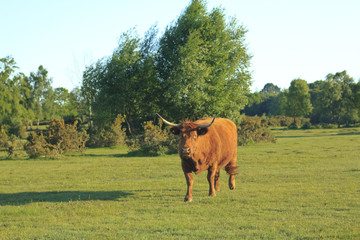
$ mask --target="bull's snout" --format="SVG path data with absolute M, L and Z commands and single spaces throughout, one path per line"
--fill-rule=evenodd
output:
M 191 153 L 190 152 L 190 148 L 185 148 L 187 147 L 183 148 L 182 149 L 182 153 L 187 154 Z

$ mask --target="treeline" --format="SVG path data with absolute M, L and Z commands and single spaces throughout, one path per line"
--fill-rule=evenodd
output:
M 53 88 L 47 70 L 42 66 L 28 76 L 22 73 L 16 73 L 17 65 L 12 57 L 1 58 L 1 75 L 0 124 L 3 129 L 18 134 L 21 126 L 31 127 L 33 123 L 37 124 L 42 120 L 68 116 L 79 116 L 86 115 L 86 120 L 92 129 L 103 129 L 109 127 L 119 113 L 124 117 L 127 134 L 135 135 L 142 131 L 144 121 L 154 120 L 155 113 L 159 113 L 171 121 L 178 121 L 186 119 L 195 119 L 206 116 L 228 117 L 240 122 L 240 110 L 244 108 L 247 101 L 251 77 L 249 70 L 251 56 L 247 52 L 245 41 L 246 28 L 238 24 L 236 18 L 227 18 L 223 9 L 217 7 L 208 12 L 205 1 L 193 0 L 176 21 L 168 26 L 160 37 L 156 26 L 150 28 L 143 38 L 139 37 L 134 29 L 121 35 L 118 46 L 110 57 L 105 57 L 86 67 L 81 87 L 70 92 L 63 88 Z
M 321 123 L 328 124 L 336 124 L 337 126 L 354 124 L 360 122 L 360 82 L 355 82 L 353 78 L 348 75 L 346 71 L 342 71 L 334 74 L 328 74 L 324 80 L 319 80 L 312 83 L 308 83 L 304 80 L 300 79 L 296 79 L 291 82 L 291 86 L 287 89 L 282 90 L 277 86 L 271 83 L 266 84 L 261 91 L 248 94 L 249 102 L 242 112 L 243 113 L 250 116 L 274 116 L 281 115 L 293 117 L 309 117 L 312 124 L 317 124 Z
M 289 89 L 282 90 L 273 84 L 266 84 L 260 92 L 250 93 L 251 74 L 248 69 L 250 64 L 251 56 L 247 51 L 245 40 L 246 29 L 237 23 L 235 18 L 226 18 L 223 9 L 217 7 L 208 12 L 205 1 L 193 0 L 176 21 L 169 25 L 160 37 L 156 26 L 150 28 L 143 38 L 139 37 L 133 29 L 121 35 L 118 45 L 111 56 L 105 57 L 86 67 L 83 73 L 82 86 L 69 92 L 66 88 L 53 88 L 47 71 L 42 65 L 28 76 L 17 72 L 15 60 L 11 57 L 0 58 L 0 146 L 5 146 L 11 156 L 17 145 L 17 136 L 23 138 L 27 136 L 26 129 L 38 129 L 43 120 L 51 121 L 45 132 L 38 131 L 30 134 L 26 148 L 32 156 L 48 154 L 57 155 L 69 149 L 82 150 L 86 144 L 90 146 L 110 146 L 118 144 L 126 144 L 132 148 L 151 153 L 164 153 L 174 148 L 174 141 L 157 120 L 155 113 L 159 113 L 167 119 L 176 122 L 186 119 L 194 120 L 206 116 L 226 117 L 232 119 L 239 127 L 239 144 L 246 144 L 251 142 L 274 141 L 274 137 L 267 127 L 277 121 L 288 126 L 289 118 L 277 118 L 267 122 L 262 118 L 243 118 L 242 114 L 253 116 L 287 116 L 292 118 L 295 126 L 303 118 L 311 118 L 312 123 L 352 124 L 360 121 L 360 83 L 356 83 L 345 71 L 327 75 L 326 79 L 309 84 L 305 80 L 297 79 L 292 81 Z M 66 121 L 51 120 L 62 118 Z
M 111 56 L 103 58 L 85 68 L 81 88 L 68 92 L 65 88 L 53 89 L 45 68 L 41 65 L 37 71 L 27 76 L 21 73 L 15 74 L 16 65 L 14 59 L 7 57 L 2 59 L 1 78 L 2 89 L 10 96 L 1 95 L 0 123 L 3 133 L 21 135 L 23 126 L 30 128 L 34 122 L 38 125 L 41 120 L 49 120 L 53 118 L 66 116 L 78 119 L 85 115 L 83 128 L 87 129 L 89 136 L 88 144 L 95 146 L 106 146 L 122 140 L 118 138 L 125 130 L 129 145 L 144 148 L 157 145 L 167 149 L 168 141 L 158 143 L 159 135 L 155 132 L 162 132 L 151 121 L 158 121 L 154 113 L 159 113 L 170 121 L 193 120 L 207 116 L 228 117 L 238 123 L 242 120 L 240 112 L 247 102 L 251 77 L 249 70 L 251 55 L 247 53 L 245 41 L 246 28 L 237 23 L 236 18 L 227 18 L 223 9 L 217 7 L 208 12 L 205 1 L 193 0 L 183 12 L 178 19 L 168 26 L 160 37 L 156 26 L 150 28 L 143 38 L 139 37 L 134 29 L 121 35 L 118 45 Z M 47 129 L 48 133 L 33 135 L 28 139 L 34 146 L 30 148 L 42 152 L 51 152 L 61 143 L 51 143 L 52 129 Z M 122 119 L 120 129 L 114 129 L 115 123 L 118 118 Z M 40 144 L 46 144 L 42 151 L 36 147 Z
M 50 120 L 54 118 L 62 118 L 68 116 L 80 116 L 84 114 L 84 102 L 82 99 L 80 89 L 75 89 L 70 92 L 66 89 L 61 87 L 53 89 L 52 84 L 52 79 L 48 77 L 48 72 L 43 66 L 39 66 L 36 72 L 32 72 L 27 76 L 23 73 L 16 72 L 17 68 L 15 60 L 12 57 L 8 56 L 0 59 L 0 130 L 10 134 L 14 134 L 18 136 L 24 137 L 26 129 L 39 128 L 40 121 L 46 120 Z M 37 125 L 34 128 L 33 124 Z

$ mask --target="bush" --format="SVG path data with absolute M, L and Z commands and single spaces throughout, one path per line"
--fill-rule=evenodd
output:
M 83 151 L 85 148 L 85 144 L 88 138 L 87 132 L 77 132 L 77 121 L 74 122 L 74 124 L 65 124 L 63 120 L 59 120 L 55 119 L 50 122 L 48 127 L 47 136 L 47 142 L 51 145 L 61 154 L 64 152 L 75 151 L 80 150 L 78 151 Z
M 326 123 L 320 123 L 321 128 L 328 129 L 334 129 L 338 128 L 338 125 L 334 124 Z
M 149 121 L 144 123 L 143 127 L 145 132 L 141 135 L 129 141 L 128 142 L 129 147 L 135 150 L 139 151 L 144 154 L 151 155 L 161 155 L 173 153 L 177 153 L 177 145 L 178 139 L 167 129 L 163 129 L 162 123 L 160 120 L 159 125 L 154 125 L 152 121 Z
M 6 144 L 8 140 L 8 137 L 4 129 L 2 127 L 0 130 L 0 148 L 5 148 Z
M 267 122 L 263 121 L 262 118 L 258 117 L 252 117 L 244 116 L 239 126 L 238 127 L 238 144 L 241 145 L 245 145 L 250 143 L 271 142 L 276 142 L 276 141 L 275 137 L 271 131 L 267 126 Z
M 4 130 L 0 130 L 0 147 L 5 149 L 8 154 L 8 156 L 9 158 L 15 156 L 15 151 L 21 148 L 22 146 L 20 139 L 15 135 L 13 134 L 10 135 L 10 137 L 6 134 Z
M 96 127 L 95 127 L 91 130 L 90 131 L 90 138 L 87 144 L 88 146 L 93 147 L 110 147 L 118 145 L 123 145 L 125 144 L 126 134 L 125 130 L 122 126 L 125 122 L 125 118 L 126 117 L 119 114 L 109 128 L 104 129 L 100 129 Z
M 32 132 L 28 137 L 27 139 L 27 143 L 24 144 L 24 148 L 26 152 L 30 158 L 37 158 L 41 156 L 50 156 L 54 155 L 54 152 L 52 152 L 50 147 L 42 132 L 39 132 L 39 134 L 35 133 L 37 132 Z
M 301 128 L 304 129 L 311 129 L 312 128 L 312 124 L 309 122 L 305 122 L 302 126 Z
M 299 118 L 294 118 L 292 123 L 287 127 L 290 129 L 299 129 L 301 126 L 301 122 Z
M 60 155 L 65 152 L 76 151 L 83 151 L 85 147 L 85 144 L 88 138 L 88 134 L 85 132 L 81 132 L 77 131 L 77 121 L 73 124 L 65 124 L 63 120 L 59 120 L 54 119 L 50 123 L 46 131 L 37 133 L 31 133 L 27 139 L 28 141 L 24 146 L 25 150 L 30 158 L 36 158 L 42 156 L 55 157 Z

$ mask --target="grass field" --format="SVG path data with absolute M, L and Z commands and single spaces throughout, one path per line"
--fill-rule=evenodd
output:
M 186 186 L 178 155 L 155 157 L 130 157 L 124 148 L 111 149 L 107 148 L 86 150 L 83 154 L 78 153 L 58 160 L 30 160 L 25 157 L 5 161 L 5 152 L 0 152 L 0 208 L 0 239 L 214 239 L 360 239 L 360 128 L 350 129 L 274 130 L 278 143 L 251 145 L 239 148 L 238 155 L 239 173 L 236 178 L 238 188 L 231 192 L 226 185 L 228 177 L 222 169 L 220 176 L 220 184 L 221 190 L 216 197 L 208 197 L 208 186 L 205 173 L 195 176 L 193 202 L 184 204 L 183 200 L 186 190 Z

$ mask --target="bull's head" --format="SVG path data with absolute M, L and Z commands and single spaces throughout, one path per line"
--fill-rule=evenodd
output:
M 215 116 L 210 123 L 201 125 L 194 122 L 184 122 L 180 124 L 175 124 L 168 121 L 163 118 L 158 114 L 159 117 L 166 125 L 171 126 L 170 131 L 175 135 L 179 135 L 180 139 L 179 146 L 179 153 L 181 157 L 190 158 L 195 154 L 199 145 L 203 145 L 205 143 L 201 143 L 205 140 L 202 136 L 208 134 L 208 128 L 214 123 Z

